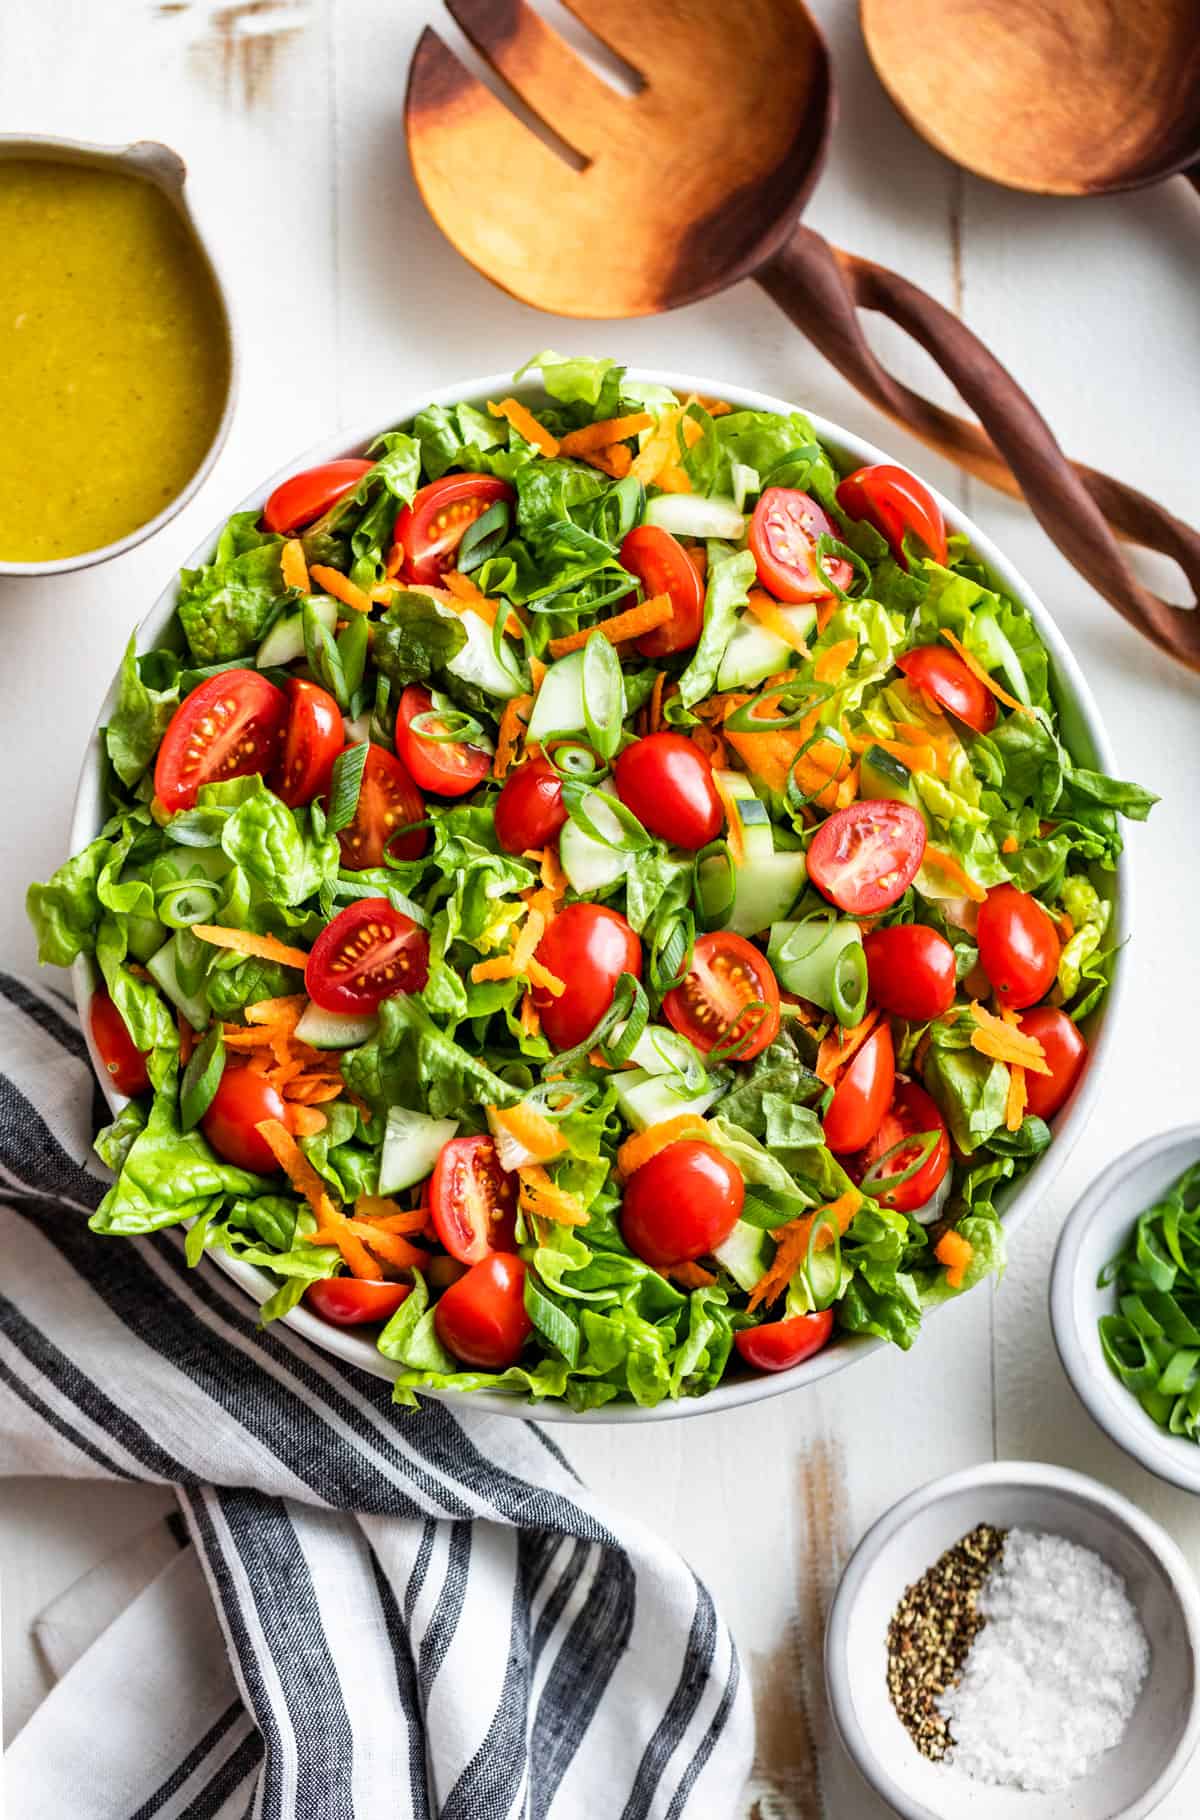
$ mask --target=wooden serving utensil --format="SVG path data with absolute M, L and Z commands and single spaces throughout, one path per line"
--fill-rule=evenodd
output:
M 460 252 L 485 275 L 521 300 L 552 313 L 589 318 L 646 315 L 693 302 L 753 275 L 825 355 L 878 407 L 967 470 L 1026 501 L 1049 535 L 1099 592 L 1162 649 L 1200 670 L 1200 613 L 1165 603 L 1137 579 L 1116 538 L 1124 537 L 1174 558 L 1200 595 L 1200 536 L 1152 499 L 1100 473 L 1069 462 L 1037 409 L 1002 365 L 957 317 L 905 279 L 830 245 L 798 219 L 820 172 L 836 105 L 827 48 L 802 0 L 741 0 L 733 7 L 702 0 L 566 0 L 573 14 L 644 80 L 639 93 L 622 97 L 584 63 L 524 0 L 446 0 L 451 14 L 488 63 L 577 158 L 574 165 L 531 131 L 427 27 L 413 56 L 406 103 L 407 140 L 417 184 L 435 220 Z M 889 374 L 864 339 L 859 310 L 887 314 L 931 354 L 981 421 L 982 429 L 932 404 Z
M 1006 186 L 1048 195 L 1080 196 L 1135 189 L 1181 173 L 1200 188 L 1200 10 L 1193 0 L 983 0 L 859 0 L 862 31 L 877 75 L 900 112 L 935 149 L 972 172 Z

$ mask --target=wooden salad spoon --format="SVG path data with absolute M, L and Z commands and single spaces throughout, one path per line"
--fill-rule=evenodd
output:
M 1006 186 L 1048 195 L 1081 196 L 1135 189 L 1181 173 L 1200 189 L 1200 11 L 1195 0 L 859 0 L 862 31 L 877 75 L 901 114 L 935 149 L 972 172 Z
M 801 0 L 567 0 L 571 13 L 643 79 L 639 92 L 623 97 L 593 71 L 524 0 L 446 0 L 452 16 L 481 55 L 565 148 L 561 154 L 533 132 L 427 27 L 417 45 L 409 75 L 405 122 L 415 179 L 435 220 L 462 255 L 503 289 L 546 312 L 588 318 L 644 315 L 688 304 L 752 274 L 831 361 L 884 412 L 974 474 L 1025 499 L 1047 533 L 1100 593 L 1163 650 L 1200 669 L 1200 613 L 1168 604 L 1139 582 L 1116 538 L 1125 537 L 1174 558 L 1200 595 L 1200 537 L 1153 499 L 1066 458 L 1042 416 L 1007 371 L 958 318 L 915 286 L 882 267 L 836 249 L 798 219 L 821 170 L 835 109 L 830 61 L 822 36 Z M 886 371 L 865 340 L 859 310 L 887 314 L 932 355 L 980 420 L 981 428 L 925 400 Z

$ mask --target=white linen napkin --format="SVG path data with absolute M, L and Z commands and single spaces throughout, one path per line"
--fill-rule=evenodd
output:
M 644 1527 L 604 1511 L 539 1427 L 426 1400 L 416 1412 L 394 1407 L 388 1384 L 335 1361 L 280 1324 L 260 1331 L 253 1306 L 209 1261 L 189 1269 L 178 1229 L 136 1242 L 93 1236 L 86 1221 L 105 1190 L 94 1162 L 86 1169 L 94 1081 L 72 1009 L 55 993 L 0 976 L 0 1472 L 167 1482 L 176 1488 L 190 1539 L 87 1647 L 72 1647 L 66 1607 L 45 1617 L 63 1633 L 62 1677 L 6 1754 L 7 1813 L 19 1820 L 449 1820 L 731 1820 L 749 1772 L 754 1726 L 733 1640 L 704 1587 L 671 1549 Z

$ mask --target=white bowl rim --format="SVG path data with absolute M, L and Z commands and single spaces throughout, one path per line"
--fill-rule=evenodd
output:
M 1140 1407 L 1135 1398 L 1103 1364 L 1096 1370 L 1089 1359 L 1088 1339 L 1080 1329 L 1077 1295 L 1084 1242 L 1103 1202 L 1146 1163 L 1173 1146 L 1194 1145 L 1200 1162 L 1200 1123 L 1188 1123 L 1151 1136 L 1112 1161 L 1080 1196 L 1060 1232 L 1050 1275 L 1049 1308 L 1052 1334 L 1060 1362 L 1075 1392 L 1093 1420 L 1111 1440 L 1158 1478 L 1190 1492 L 1200 1493 L 1200 1445 L 1184 1437 L 1164 1433 Z
M 848 1635 L 852 1612 L 869 1570 L 889 1543 L 922 1511 L 960 1493 L 1006 1488 L 1056 1491 L 1101 1513 L 1111 1526 L 1131 1532 L 1161 1565 L 1184 1622 L 1193 1663 L 1193 1698 L 1187 1724 L 1171 1759 L 1138 1801 L 1124 1812 L 1121 1820 L 1140 1820 L 1155 1809 L 1178 1780 L 1200 1741 L 1200 1592 L 1182 1551 L 1163 1527 L 1122 1494 L 1081 1472 L 1044 1461 L 989 1461 L 930 1481 L 909 1493 L 883 1513 L 860 1540 L 843 1571 L 827 1619 L 823 1651 L 823 1664 L 831 1712 L 841 1741 L 864 1780 L 905 1820 L 945 1820 L 945 1816 L 910 1798 L 879 1760 L 857 1715 L 848 1670 Z
M 421 1391 L 483 1413 L 565 1422 L 601 1424 L 682 1419 L 739 1407 L 820 1381 L 890 1342 L 867 1336 L 843 1336 L 835 1344 L 786 1372 L 760 1374 L 721 1383 L 701 1397 L 668 1399 L 652 1407 L 620 1402 L 577 1413 L 556 1399 L 539 1402 L 487 1392 Z M 1081 670 L 1047 608 L 1022 576 L 966 514 L 932 486 L 949 528 L 963 531 L 1001 588 L 1029 608 L 1048 653 L 1059 692 L 1074 702 L 1101 769 L 1115 775 L 1115 763 L 1100 714 Z M 1015 1232 L 1056 1177 L 1089 1119 L 1100 1084 L 1101 1069 L 1124 998 L 1124 970 L 1118 963 L 1103 1008 L 1088 1067 L 1060 1117 L 1053 1144 L 1015 1190 L 1003 1213 L 1006 1233 Z M 274 487 L 298 470 L 366 448 L 382 432 L 412 419 L 420 410 L 511 394 L 513 376 L 505 371 L 410 395 L 383 419 L 330 436 L 286 462 L 231 510 L 259 509 Z M 629 378 L 666 385 L 679 393 L 723 397 L 741 408 L 783 414 L 803 410 L 819 439 L 860 466 L 891 461 L 889 454 L 823 417 L 775 395 L 673 370 L 630 366 Z M 332 1327 L 300 1305 L 281 1318 L 313 1344 L 374 1375 L 395 1380 L 401 1369 L 353 1330 Z M 81 767 L 70 831 L 70 852 L 95 839 L 100 785 L 99 736 L 115 697 L 115 677 L 96 718 Z M 115 1112 L 123 1104 L 98 1062 L 86 1013 L 92 985 L 88 958 L 81 956 L 72 967 L 76 1006 L 101 1087 Z M 150 649 L 170 623 L 179 586 L 177 571 L 137 627 L 137 649 Z M 262 1271 L 216 1252 L 215 1261 L 261 1305 L 274 1288 Z M 1132 909 L 1131 869 L 1127 852 L 1121 855 L 1114 875 L 1116 936 L 1121 937 Z M 180 566 L 193 569 L 208 560 L 229 511 Z M 515 390 L 532 395 L 542 390 L 536 382 L 524 381 Z
M 184 509 L 210 475 L 230 433 L 240 388 L 240 354 L 234 314 L 223 274 L 202 221 L 198 218 L 187 189 L 187 166 L 181 156 L 163 142 L 145 139 L 117 146 L 54 136 L 0 133 L 0 160 L 14 160 L 26 153 L 32 161 L 60 161 L 130 170 L 162 191 L 178 212 L 209 271 L 224 324 L 229 366 L 225 397 L 221 415 L 199 465 L 178 493 L 152 518 L 111 543 L 67 557 L 30 561 L 0 560 L 0 578 L 57 576 L 94 566 L 127 552 L 153 536 Z

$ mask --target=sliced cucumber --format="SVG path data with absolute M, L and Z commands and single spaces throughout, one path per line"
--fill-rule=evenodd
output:
M 734 933 L 748 937 L 759 934 L 788 914 L 804 887 L 807 877 L 805 855 L 797 850 L 766 854 L 737 868 L 735 900 L 732 909 L 721 925 Z M 715 893 L 724 890 L 726 869 L 721 858 L 702 861 L 699 871 L 699 886 L 703 901 L 708 887 Z
M 492 629 L 480 614 L 468 609 L 459 614 L 439 606 L 439 611 L 458 619 L 467 634 L 467 642 L 446 666 L 449 673 L 501 699 L 510 699 L 521 693 L 522 683 L 515 667 L 499 660 L 494 649 Z
M 835 1009 L 831 989 L 839 955 L 850 945 L 862 943 L 861 927 L 852 920 L 836 919 L 823 923 L 815 919 L 807 923 L 777 921 L 772 925 L 768 945 L 768 956 L 780 985 L 786 990 L 831 1012 Z
M 726 813 L 730 843 L 733 851 L 742 854 L 746 866 L 771 856 L 774 851 L 774 839 L 768 811 L 756 793 L 750 779 L 740 772 L 720 769 L 714 771 L 714 781 Z
M 562 828 L 559 841 L 559 857 L 564 872 L 573 889 L 581 895 L 606 890 L 617 883 L 625 876 L 631 856 L 594 839 L 574 822 L 569 819 Z M 603 818 L 597 805 L 593 805 L 593 813 L 598 825 L 603 825 Z
M 719 496 L 707 497 L 691 494 L 669 493 L 656 496 L 648 502 L 644 515 L 644 523 L 661 528 L 676 536 L 686 536 L 701 539 L 713 538 L 738 543 L 745 533 L 744 515 L 732 498 Z
M 161 990 L 184 1016 L 196 1031 L 204 1031 L 210 1020 L 210 1010 L 202 988 L 190 994 L 182 986 L 179 979 L 176 937 L 173 937 L 146 961 L 147 969 Z
M 730 477 L 735 507 L 743 512 L 749 495 L 758 493 L 761 489 L 761 478 L 757 469 L 737 461 L 731 463 Z
M 775 1247 L 768 1232 L 758 1228 L 745 1221 L 739 1220 L 722 1244 L 714 1249 L 712 1255 L 733 1278 L 742 1290 L 749 1292 L 765 1273 L 773 1258 Z
M 283 667 L 304 656 L 305 652 L 301 611 L 297 609 L 281 616 L 274 624 L 259 648 L 256 659 L 257 668 Z M 310 597 L 309 602 L 327 629 L 332 633 L 337 621 L 337 602 L 332 596 L 322 595 Z
M 638 1067 L 618 1074 L 613 1079 L 618 1106 L 626 1120 L 635 1130 L 640 1131 L 669 1119 L 688 1113 L 703 1114 L 719 1099 L 724 1089 L 722 1083 L 718 1082 L 694 1094 L 681 1094 L 671 1087 L 670 1078 L 652 1074 Z
M 393 1194 L 422 1180 L 431 1172 L 443 1147 L 457 1132 L 458 1121 L 451 1119 L 437 1119 L 417 1111 L 394 1106 L 389 1108 L 380 1163 L 378 1192 L 384 1196 Z
M 581 732 L 585 726 L 582 683 L 583 651 L 579 649 L 560 659 L 549 667 L 538 691 L 528 726 L 528 738 L 541 744 L 552 734 Z
M 314 1048 L 324 1050 L 337 1050 L 359 1046 L 372 1038 L 378 1027 L 378 1018 L 374 1013 L 360 1014 L 340 1014 L 328 1011 L 310 1002 L 301 1016 L 296 1027 L 296 1037 Z
M 795 649 L 748 611 L 740 617 L 722 657 L 717 680 L 718 691 L 752 686 L 778 671 L 788 668 L 798 658 Z M 816 607 L 798 604 L 779 607 L 780 614 L 802 637 L 807 638 L 816 622 Z
M 860 763 L 860 794 L 864 799 L 887 800 L 905 803 L 914 807 L 920 807 L 912 773 L 908 766 L 885 749 L 877 745 L 871 745 L 862 756 Z

